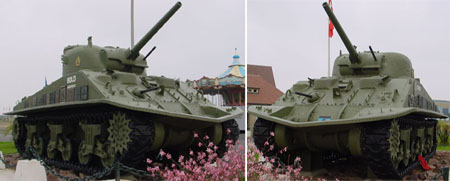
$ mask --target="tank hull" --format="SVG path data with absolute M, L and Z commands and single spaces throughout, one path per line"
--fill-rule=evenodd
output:
M 35 94 L 25 98 L 15 107 L 13 112 L 6 113 L 12 115 L 18 115 L 14 137 L 16 141 L 16 145 L 23 156 L 30 156 L 29 146 L 36 150 L 38 155 L 49 164 L 59 168 L 76 170 L 80 172 L 94 173 L 102 168 L 109 167 L 117 160 L 122 162 L 128 166 L 144 169 L 146 158 L 152 158 L 158 155 L 160 149 L 166 150 L 174 155 L 184 154 L 188 150 L 196 148 L 198 139 L 194 139 L 194 133 L 201 135 L 208 135 L 219 148 L 224 152 L 225 146 L 225 139 L 236 141 L 239 135 L 239 130 L 234 119 L 242 114 L 243 110 L 232 107 L 219 107 L 212 104 L 200 93 L 179 81 L 163 77 L 149 76 L 139 76 L 133 73 L 121 72 L 117 71 L 113 73 L 101 72 L 85 69 L 58 79 Z M 141 94 L 141 90 L 152 90 Z
M 132 73 L 118 72 L 108 75 L 103 72 L 99 72 L 88 70 L 81 70 L 76 73 L 65 76 L 57 80 L 44 88 L 32 96 L 26 97 L 15 107 L 13 112 L 5 113 L 8 115 L 24 115 L 57 110 L 81 107 L 88 105 L 105 104 L 125 109 L 175 117 L 184 118 L 213 123 L 220 123 L 237 117 L 244 112 L 234 107 L 218 107 L 211 103 L 200 93 L 186 85 L 182 82 L 163 77 L 149 76 L 141 77 Z M 133 91 L 138 90 L 144 90 L 151 86 L 147 84 L 152 84 L 165 88 L 146 93 L 139 98 Z
M 251 114 L 263 119 L 282 125 L 289 127 L 296 128 L 322 127 L 353 124 L 358 123 L 373 122 L 382 120 L 393 119 L 399 117 L 410 115 L 414 115 L 427 117 L 438 118 L 443 118 L 446 116 L 441 114 L 434 111 L 411 107 L 409 108 L 379 108 L 365 109 L 361 111 L 358 115 L 352 118 L 343 119 L 335 120 L 319 121 L 303 122 L 295 122 L 270 115 L 270 113 L 265 112 L 261 111 L 264 107 L 259 108 L 259 106 L 252 106 L 248 109 Z M 272 110 L 280 110 L 286 107 L 282 106 L 274 106 L 266 107 Z

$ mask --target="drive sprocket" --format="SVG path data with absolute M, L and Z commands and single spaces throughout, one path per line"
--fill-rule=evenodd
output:
M 113 149 L 115 153 L 119 152 L 121 154 L 126 150 L 128 149 L 128 145 L 131 141 L 130 136 L 131 131 L 132 131 L 129 126 L 130 121 L 131 120 L 127 119 L 126 114 L 121 112 L 118 112 L 113 115 L 113 118 L 109 120 L 109 124 L 110 124 L 109 128 L 107 129 L 109 134 L 108 139 L 109 140 L 111 149 Z
M 389 135 L 390 135 L 388 139 L 389 145 L 390 145 L 388 150 L 390 153 L 390 157 L 391 159 L 394 163 L 397 166 L 401 160 L 402 153 L 400 152 L 402 151 L 400 147 L 401 142 L 400 139 L 400 126 L 398 125 L 398 121 L 393 121 L 391 122 L 391 126 L 389 129 Z

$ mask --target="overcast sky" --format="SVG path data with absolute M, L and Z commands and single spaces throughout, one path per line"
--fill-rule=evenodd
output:
M 347 34 L 352 43 L 357 46 L 357 51 L 367 51 L 370 44 L 375 51 L 398 52 L 408 56 L 412 63 L 416 78 L 420 78 L 422 83 L 432 98 L 450 100 L 450 1 L 444 0 L 356 0 L 333 0 L 334 12 Z M 247 56 L 249 64 L 256 64 L 272 66 L 277 87 L 284 92 L 299 80 L 305 80 L 309 77 L 316 78 L 327 76 L 327 60 L 328 18 L 322 6 L 323 1 L 313 0 L 248 0 L 248 49 Z M 339 50 L 348 53 L 335 30 L 331 43 L 331 65 L 339 54 Z
M 13 107 L 18 100 L 25 96 L 32 95 L 43 87 L 45 75 L 50 83 L 60 78 L 62 71 L 61 57 L 64 46 L 78 44 L 87 44 L 87 36 L 93 36 L 93 44 L 101 46 L 117 46 L 125 48 L 130 47 L 130 0 L 113 1 L 109 0 L 41 0 L 37 1 L 29 0 L 0 0 L 0 50 L 0 78 L 2 85 L 0 92 L 0 113 L 6 112 L 5 108 Z M 146 70 L 149 75 L 163 75 L 170 78 L 191 79 L 198 79 L 204 76 L 215 77 L 224 72 L 233 60 L 234 48 L 238 48 L 242 63 L 244 63 L 245 52 L 244 48 L 245 38 L 245 0 L 192 0 L 182 1 L 183 5 L 171 19 L 153 38 L 144 48 L 141 53 L 145 55 L 154 45 L 158 47 L 147 60 L 150 68 Z M 175 0 L 135 0 L 135 43 L 175 4 Z

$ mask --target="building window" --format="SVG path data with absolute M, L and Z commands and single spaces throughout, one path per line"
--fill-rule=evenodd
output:
M 251 94 L 258 94 L 259 92 L 259 88 L 248 88 L 248 92 L 246 93 Z
M 442 111 L 443 114 L 448 115 L 449 115 L 449 108 L 443 108 Z

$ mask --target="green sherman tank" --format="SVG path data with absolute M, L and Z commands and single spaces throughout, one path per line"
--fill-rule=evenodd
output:
M 335 59 L 332 77 L 327 77 L 305 81 L 300 81 L 295 84 L 271 106 L 249 106 L 249 113 L 258 117 L 253 130 L 254 143 L 269 156 L 273 156 L 287 146 L 289 157 L 281 155 L 281 161 L 290 163 L 296 156 L 300 156 L 302 160 L 303 171 L 307 174 L 315 175 L 327 172 L 323 167 L 323 162 L 331 157 L 348 156 L 361 157 L 366 160 L 371 171 L 380 178 L 401 178 L 414 168 L 419 166 L 418 156 L 422 156 L 426 159 L 430 158 L 435 152 L 437 143 L 436 138 L 436 118 L 445 118 L 446 116 L 439 113 L 436 106 L 418 79 L 414 77 L 414 73 L 410 60 L 402 54 L 389 52 L 375 52 L 369 47 L 371 51 L 357 52 L 346 35 L 327 3 L 322 3 L 324 8 L 350 54 L 342 54 Z M 274 150 L 270 150 L 265 141 L 274 145 Z M 270 137 L 270 132 L 274 132 L 274 136 Z
M 101 47 L 93 45 L 90 36 L 87 45 L 66 46 L 62 55 L 63 73 L 62 77 L 31 96 L 23 98 L 9 115 L 19 115 L 14 122 L 13 134 L 16 147 L 21 155 L 30 155 L 28 148 L 32 147 L 48 164 L 58 167 L 92 174 L 104 168 L 112 165 L 116 160 L 134 168 L 144 168 L 146 158 L 155 158 L 158 154 L 160 149 L 178 154 L 198 147 L 193 136 L 194 131 L 201 136 L 208 134 L 210 138 L 219 148 L 219 153 L 225 151 L 225 140 L 237 140 L 239 133 L 238 126 L 234 118 L 240 115 L 244 112 L 234 107 L 219 107 L 212 104 L 199 92 L 189 87 L 183 82 L 161 76 L 146 76 L 147 63 L 146 59 L 148 55 L 144 57 L 139 52 L 145 45 L 181 6 L 179 1 L 170 10 L 132 49 L 127 49 L 115 47 Z

